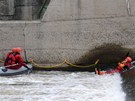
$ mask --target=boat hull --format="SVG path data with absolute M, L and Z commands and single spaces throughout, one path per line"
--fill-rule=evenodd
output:
M 8 69 L 7 67 L 7 69 L 4 67 L 0 67 L 0 76 L 6 76 L 17 75 L 21 74 L 30 73 L 32 70 L 32 65 L 31 64 L 27 64 L 27 66 L 31 69 L 29 70 L 25 67 L 23 66 L 20 68 L 16 70 L 12 69 Z

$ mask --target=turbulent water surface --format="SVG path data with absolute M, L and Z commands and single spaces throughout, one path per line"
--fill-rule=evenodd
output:
M 125 93 L 126 91 L 126 101 L 135 101 L 135 68 L 133 69 L 121 74 L 123 81 L 123 87 Z
M 63 72 L 53 71 L 49 72 L 43 71 L 36 71 L 28 75 L 21 75 L 9 77 L 0 77 L 0 97 L 1 101 L 125 101 L 126 97 L 126 95 L 123 91 L 122 86 L 122 79 L 119 74 L 111 75 L 106 75 L 100 76 L 93 73 L 87 72 Z

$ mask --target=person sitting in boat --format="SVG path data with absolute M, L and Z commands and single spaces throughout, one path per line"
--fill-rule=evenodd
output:
M 11 53 L 10 51 L 6 56 L 5 63 L 4 61 L 4 66 L 6 66 L 6 68 L 13 69 L 18 69 L 22 67 L 23 66 L 27 68 L 28 69 L 29 69 L 26 64 L 25 64 L 23 59 L 20 53 L 21 53 L 22 49 L 23 48 L 17 47 L 18 48 L 13 48 Z
M 13 54 L 15 54 L 16 50 L 16 48 L 12 48 L 12 52 L 8 52 L 6 55 L 6 58 L 4 62 L 4 66 L 12 65 L 15 64 L 15 58 Z
M 112 70 L 102 71 L 101 72 L 100 68 L 95 68 L 95 74 L 103 75 L 104 74 L 109 74 L 118 73 L 116 72 L 120 73 L 125 70 L 127 70 L 132 66 L 131 61 L 132 63 L 132 58 L 128 56 L 129 57 L 127 57 L 121 62 L 119 62 L 116 68 Z

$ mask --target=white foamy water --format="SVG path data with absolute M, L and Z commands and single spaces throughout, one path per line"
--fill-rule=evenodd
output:
M 55 72 L 57 71 L 52 72 L 40 71 L 41 72 L 37 72 L 27 75 L 22 75 L 10 77 L 0 77 L 0 100 L 3 101 L 125 101 L 125 96 L 126 96 L 122 89 L 121 84 L 122 83 L 121 78 L 119 74 L 111 75 L 106 75 L 100 76 L 93 73 L 85 72 Z

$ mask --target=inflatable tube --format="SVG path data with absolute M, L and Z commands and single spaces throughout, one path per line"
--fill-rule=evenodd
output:
M 17 75 L 21 74 L 28 73 L 32 72 L 32 64 L 27 64 L 27 66 L 31 69 L 27 69 L 27 68 L 23 66 L 20 68 L 16 70 L 12 69 L 8 69 L 3 66 L 4 67 L 0 67 L 0 76 L 6 76 Z

